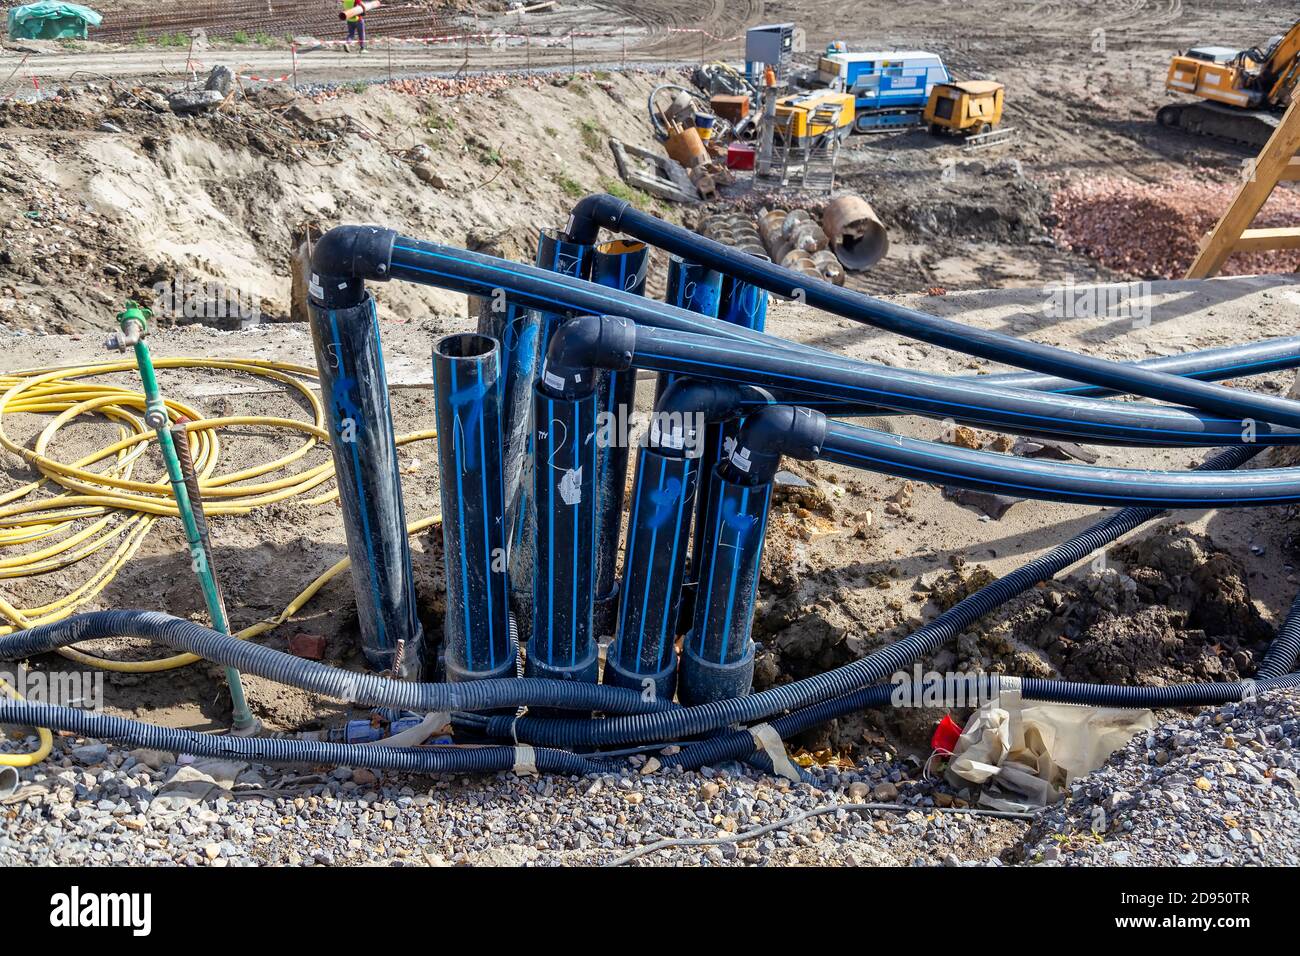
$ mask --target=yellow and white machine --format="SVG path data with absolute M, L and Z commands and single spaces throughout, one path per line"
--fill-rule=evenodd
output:
M 775 128 L 781 136 L 788 135 L 795 142 L 829 133 L 842 141 L 852 132 L 855 115 L 855 99 L 854 94 L 825 89 L 787 95 L 777 99 Z
M 1300 20 L 1287 33 L 1272 38 L 1264 47 L 1244 50 L 1212 45 L 1193 47 L 1171 61 L 1165 84 L 1167 90 L 1196 97 L 1201 102 L 1168 104 L 1157 112 L 1159 124 L 1262 147 L 1276 127 L 1281 113 L 1300 81 Z
M 1004 102 L 1004 84 L 995 81 L 973 80 L 935 84 L 923 113 L 923 121 L 933 134 L 943 133 L 966 136 L 989 133 L 1001 122 Z

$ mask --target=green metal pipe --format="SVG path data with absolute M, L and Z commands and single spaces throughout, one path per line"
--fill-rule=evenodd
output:
M 170 430 L 168 417 L 145 336 L 148 330 L 148 310 L 129 300 L 123 312 L 117 316 L 123 337 L 113 344 L 133 346 L 146 400 L 145 421 L 155 432 L 184 528 L 194 571 L 198 577 L 214 631 L 229 635 L 229 626 L 220 592 L 189 493 L 184 474 Z M 232 699 L 232 721 L 235 732 L 247 732 L 257 725 L 249 709 L 238 669 L 226 667 L 226 676 Z

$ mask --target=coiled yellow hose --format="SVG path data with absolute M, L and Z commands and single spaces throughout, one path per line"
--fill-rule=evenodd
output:
M 42 477 L 0 495 L 0 581 L 28 578 L 64 568 L 106 551 L 108 557 L 70 593 L 38 607 L 17 608 L 0 593 L 0 634 L 60 620 L 94 599 L 135 555 L 157 518 L 179 515 L 166 474 L 151 482 L 133 478 L 135 466 L 155 434 L 136 413 L 144 411 L 144 394 L 119 386 L 84 382 L 89 378 L 135 370 L 134 361 L 112 361 L 96 364 L 28 370 L 0 375 L 0 446 L 23 459 Z M 315 369 L 266 359 L 155 358 L 155 368 L 222 370 L 269 379 L 299 393 L 311 411 L 312 421 L 262 416 L 207 418 L 181 402 L 166 401 L 170 420 L 189 419 L 185 426 L 207 515 L 237 515 L 313 492 L 333 478 L 333 461 L 295 471 L 288 470 L 315 448 L 329 443 L 321 403 L 308 383 L 317 377 Z M 278 459 L 222 474 L 218 472 L 222 430 L 249 427 L 292 430 L 306 436 L 297 448 Z M 71 421 L 91 414 L 118 424 L 118 440 L 73 463 L 64 463 L 46 453 L 59 431 Z M 68 646 L 59 652 L 79 664 L 120 672 L 153 673 L 192 664 L 200 658 L 185 653 L 148 661 L 115 661 Z M 346 557 L 312 581 L 280 614 L 260 621 L 235 634 L 243 640 L 265 634 L 297 613 L 326 584 L 351 566 Z M 21 413 L 53 415 L 29 448 L 16 442 L 5 428 L 6 417 Z M 53 742 L 48 730 L 40 729 L 41 749 L 22 756 L 0 755 L 0 765 L 28 766 L 44 758 Z M 438 515 L 408 523 L 407 534 L 415 534 L 440 522 Z M 434 429 L 399 436 L 398 445 L 436 438 Z M 337 498 L 337 488 L 308 496 L 306 504 L 322 505 Z M 4 557 L 5 550 L 22 547 L 21 553 Z M 17 694 L 6 685 L 0 691 Z

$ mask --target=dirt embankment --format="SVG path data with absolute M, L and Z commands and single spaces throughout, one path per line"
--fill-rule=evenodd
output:
M 290 232 L 299 223 L 379 222 L 409 234 L 470 248 L 491 248 L 516 259 L 530 260 L 538 228 L 559 224 L 576 198 L 599 189 L 619 189 L 606 141 L 612 136 L 649 147 L 649 131 L 638 108 L 653 80 L 643 74 L 599 74 L 496 82 L 433 81 L 342 91 L 316 100 L 294 96 L 283 88 L 264 88 L 213 113 L 184 119 L 167 110 L 160 87 L 91 86 L 61 101 L 0 105 L 0 320 L 19 328 L 70 333 L 108 327 L 124 296 L 150 298 L 159 282 L 201 283 L 210 295 L 236 292 L 271 320 L 288 312 Z M 438 308 L 463 310 L 463 300 L 448 293 L 394 286 L 377 292 L 400 317 L 418 317 Z M 647 201 L 657 213 L 675 213 Z M 78 292 L 67 294 L 74 276 Z

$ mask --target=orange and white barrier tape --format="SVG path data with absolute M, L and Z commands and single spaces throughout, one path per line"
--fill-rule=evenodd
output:
M 239 78 L 257 82 L 272 83 L 279 83 L 286 82 L 292 79 L 293 73 L 292 72 L 276 77 L 264 77 L 246 73 L 240 73 L 236 74 Z

